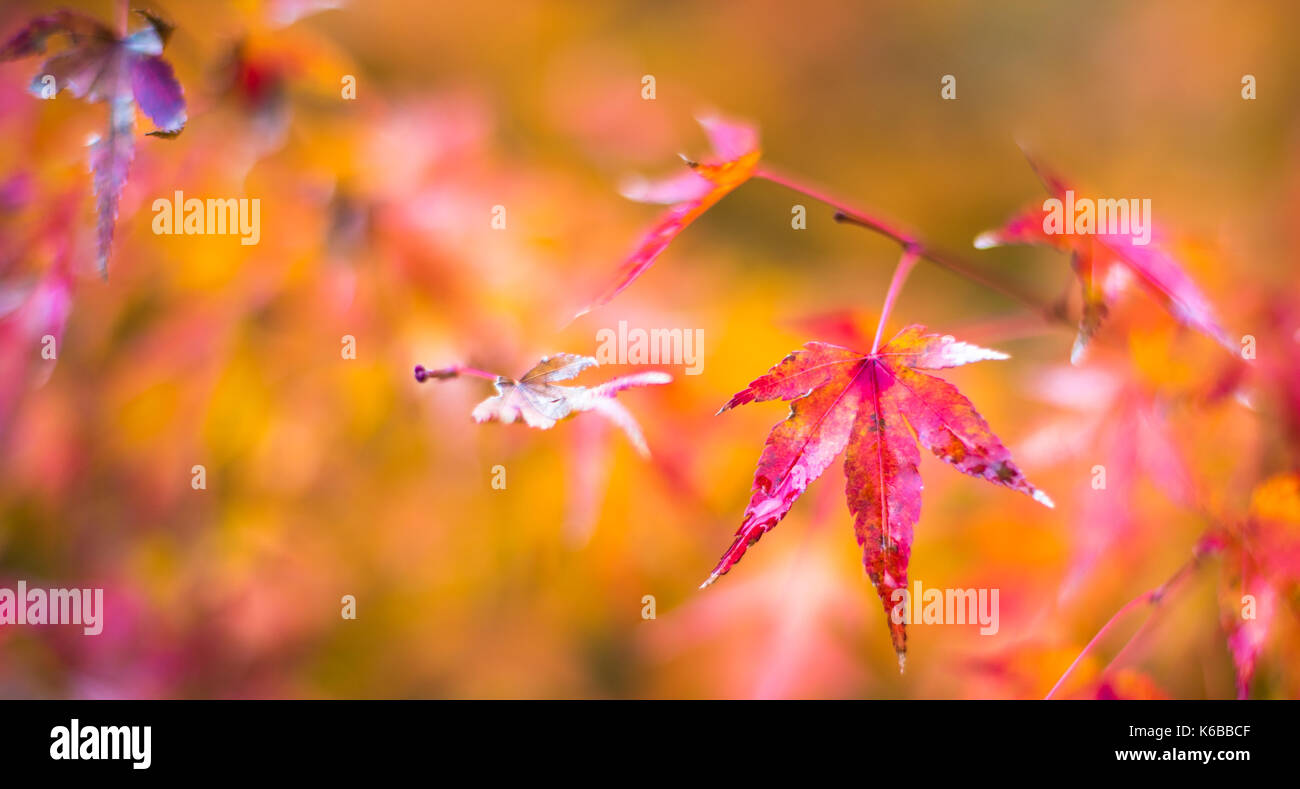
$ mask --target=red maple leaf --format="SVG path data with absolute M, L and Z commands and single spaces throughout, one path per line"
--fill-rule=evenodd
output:
M 714 157 L 698 162 L 685 159 L 689 170 L 657 182 L 638 181 L 624 185 L 621 191 L 627 199 L 672 206 L 642 239 L 633 252 L 624 262 L 613 279 L 593 301 L 578 312 L 575 319 L 608 302 L 644 273 L 677 235 L 725 196 L 754 176 L 761 155 L 757 130 L 748 125 L 709 115 L 698 118 L 714 149 Z
M 921 499 L 918 442 L 962 472 L 1020 491 L 1051 508 L 1053 502 L 1025 479 L 1008 452 L 967 398 L 948 382 L 919 371 L 958 366 L 987 359 L 1004 359 L 1008 356 L 910 326 L 877 350 L 867 354 L 816 341 L 791 354 L 736 395 L 719 412 L 751 402 L 781 399 L 793 402 L 789 417 L 772 430 L 758 463 L 751 498 L 736 537 L 702 588 L 727 572 L 762 535 L 776 526 L 810 483 L 819 477 L 841 452 L 845 451 L 846 496 L 867 572 L 888 614 L 899 604 L 893 592 L 906 589 L 913 528 L 919 518 Z M 906 646 L 905 625 L 891 616 L 891 636 L 901 664 Z
M 1201 332 L 1235 353 L 1238 349 L 1218 322 L 1213 306 L 1168 248 L 1157 228 L 1150 239 L 1140 239 L 1134 231 L 1108 232 L 1100 228 L 1096 233 L 1068 232 L 1047 233 L 1044 222 L 1048 214 L 1047 205 L 1034 203 L 1013 216 L 1000 228 L 980 234 L 973 243 L 977 249 L 1013 244 L 1050 246 L 1071 255 L 1071 263 L 1082 288 L 1083 310 L 1071 358 L 1076 363 L 1081 360 L 1090 341 L 1127 284 L 1130 273 L 1181 324 Z M 1053 199 L 1066 202 L 1067 194 L 1080 191 L 1030 157 L 1030 163 Z

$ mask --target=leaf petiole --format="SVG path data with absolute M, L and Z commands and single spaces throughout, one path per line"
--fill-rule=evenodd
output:
M 414 369 L 415 380 L 422 383 L 428 380 L 444 380 L 458 377 L 463 375 L 480 378 L 495 382 L 500 376 L 474 368 L 462 365 L 456 365 L 430 370 L 421 365 L 416 365 Z
M 881 312 L 870 354 L 876 354 L 879 349 L 883 331 L 898 294 L 911 271 L 920 257 L 919 252 L 911 246 L 905 248 L 896 266 Z

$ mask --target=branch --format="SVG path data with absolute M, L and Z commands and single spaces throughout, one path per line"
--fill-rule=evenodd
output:
M 1203 558 L 1217 550 L 1217 545 L 1211 540 L 1202 537 L 1190 558 L 1162 584 L 1130 601 L 1114 614 L 1091 639 L 1046 695 L 1044 700 L 1050 700 L 1085 657 L 1092 649 L 1117 622 L 1133 609 L 1143 606 L 1151 606 L 1153 613 L 1161 604 L 1169 592 L 1187 575 L 1198 567 Z M 1150 616 L 1102 671 L 1103 677 L 1140 634 L 1144 632 L 1150 621 Z
M 854 208 L 827 193 L 805 185 L 790 177 L 770 169 L 761 169 L 753 175 L 805 195 L 836 209 L 834 218 L 838 222 L 853 224 L 879 234 L 894 241 L 911 253 L 1017 302 L 1041 315 L 1048 322 L 1070 323 L 1061 303 L 1057 302 L 1045 304 L 1035 296 L 1013 285 L 996 282 L 979 273 L 977 269 L 954 254 L 929 245 L 918 236 L 885 220 Z

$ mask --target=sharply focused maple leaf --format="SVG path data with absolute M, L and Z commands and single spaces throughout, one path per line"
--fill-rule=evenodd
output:
M 1000 228 L 982 233 L 975 238 L 974 246 L 979 249 L 1012 244 L 1046 245 L 1068 253 L 1082 289 L 1083 309 L 1071 357 L 1072 362 L 1079 362 L 1108 312 L 1127 286 L 1131 274 L 1153 295 L 1180 324 L 1198 330 L 1234 352 L 1238 350 L 1218 322 L 1212 305 L 1168 249 L 1158 231 L 1150 228 L 1149 243 L 1143 243 L 1130 224 L 1127 232 L 1108 232 L 1099 226 L 1096 233 L 1064 232 L 1049 233 L 1044 229 L 1049 207 L 1035 202 L 1011 218 Z M 1052 197 L 1065 203 L 1068 191 L 1083 198 L 1078 190 L 1031 158 L 1029 162 Z
M 867 572 L 888 614 L 897 604 L 892 592 L 906 589 L 913 528 L 919 518 L 922 486 L 917 442 L 962 472 L 1017 490 L 1051 508 L 1052 500 L 1028 482 L 970 401 L 949 383 L 920 371 L 960 366 L 982 360 L 1009 358 L 1004 354 L 933 334 L 916 325 L 906 328 L 876 352 L 866 353 L 815 341 L 788 356 L 732 398 L 718 413 L 750 402 L 776 400 L 793 401 L 789 417 L 771 431 L 757 466 L 751 498 L 735 540 L 702 586 L 708 586 L 738 562 L 749 547 L 780 522 L 803 491 L 845 450 L 846 495 Z M 901 663 L 906 647 L 905 626 L 890 619 L 891 637 Z
M 753 176 L 761 155 L 757 130 L 751 126 L 713 116 L 703 116 L 699 121 L 710 141 L 716 157 L 697 162 L 687 159 L 688 170 L 676 176 L 653 182 L 638 180 L 625 184 L 621 191 L 625 197 L 641 202 L 672 205 L 670 209 L 644 237 L 620 268 L 614 279 L 593 302 L 578 312 L 576 318 L 608 302 L 643 274 L 678 234 L 720 200 Z
M 494 384 L 498 394 L 485 399 L 474 408 L 472 415 L 476 422 L 498 421 L 509 424 L 521 418 L 528 426 L 548 430 L 559 421 L 579 412 L 591 411 L 609 420 L 623 431 L 642 455 L 650 454 L 645 440 L 635 419 L 627 409 L 615 400 L 617 393 L 625 388 L 670 383 L 672 376 L 662 372 L 645 372 L 617 378 L 593 387 L 559 385 L 555 382 L 573 379 L 586 369 L 599 365 L 594 358 L 562 353 L 546 357 L 517 380 L 495 375 Z M 417 381 L 450 379 L 465 374 L 491 378 L 490 374 L 458 366 L 432 370 L 417 365 L 414 372 Z
M 91 142 L 90 162 L 97 203 L 98 229 L 98 269 L 105 277 L 118 209 L 118 203 L 133 158 L 135 110 L 137 105 L 159 129 L 149 135 L 171 137 L 181 131 L 187 119 L 182 91 L 169 63 L 160 56 L 172 28 L 151 13 L 140 12 L 149 25 L 121 37 L 93 17 L 70 11 L 59 11 L 33 19 L 0 48 L 0 62 L 44 53 L 50 37 L 65 36 L 69 46 L 46 60 L 30 84 L 30 91 L 43 99 L 66 89 L 86 102 L 106 102 L 110 108 L 106 134 Z

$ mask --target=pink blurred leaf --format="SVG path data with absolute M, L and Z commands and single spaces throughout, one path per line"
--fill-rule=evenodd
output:
M 7 286 L 0 288 L 0 436 L 7 431 L 23 393 L 29 388 L 43 384 L 53 371 L 71 310 L 74 281 L 69 265 L 71 244 L 65 241 L 55 262 L 34 286 L 24 287 Z M 47 339 L 51 337 L 56 356 L 44 358 Z M 68 212 L 60 210 L 51 224 L 64 219 Z
M 168 133 L 175 133 L 183 127 L 186 121 L 185 104 L 180 86 L 175 77 L 171 65 L 160 57 L 136 58 L 131 64 L 131 74 L 132 94 L 143 112 L 151 119 L 159 130 Z
M 1020 442 L 1021 458 L 1039 465 L 1087 460 L 1086 468 L 1098 463 L 1106 469 L 1106 486 L 1094 489 L 1091 477 L 1081 482 L 1082 496 L 1072 520 L 1072 557 L 1057 597 L 1063 602 L 1074 596 L 1099 563 L 1124 539 L 1134 537 L 1145 525 L 1138 515 L 1140 480 L 1149 479 L 1170 502 L 1184 506 L 1192 504 L 1192 481 L 1167 418 L 1168 402 L 1148 387 L 1128 380 L 1124 370 L 1098 361 L 1083 367 L 1065 365 L 1045 371 L 1033 387 L 1039 397 L 1067 411 L 1064 415 L 1042 425 Z
M 97 208 L 98 270 L 106 277 L 120 195 L 127 179 L 134 150 L 134 117 L 136 105 L 158 126 L 163 136 L 173 136 L 183 128 L 186 118 L 184 97 L 170 65 L 159 56 L 172 28 L 152 13 L 140 12 L 149 25 L 121 38 L 92 17 L 66 10 L 33 19 L 0 48 L 0 61 L 44 53 L 49 40 L 57 35 L 66 38 L 69 46 L 46 60 L 29 88 L 40 97 L 45 90 L 45 76 L 53 77 L 55 92 L 67 90 L 77 97 L 90 102 L 107 102 L 110 114 L 105 134 L 92 141 L 90 159 Z
M 974 247 L 981 249 L 1010 244 L 1023 244 L 1049 246 L 1068 253 L 1083 292 L 1083 312 L 1071 360 L 1076 363 L 1083 358 L 1088 344 L 1106 316 L 1108 309 L 1117 299 L 1124 280 L 1112 276 L 1118 265 L 1128 271 L 1154 296 L 1178 323 L 1201 332 L 1233 351 L 1237 350 L 1216 318 L 1213 306 L 1177 260 L 1167 251 L 1157 230 L 1153 229 L 1149 243 L 1143 244 L 1133 231 L 1111 233 L 1100 227 L 1096 234 L 1066 233 L 1046 233 L 1045 222 L 1048 212 L 1044 204 L 1033 204 L 1013 216 L 1000 228 L 980 234 L 974 241 Z M 1081 194 L 1064 180 L 1030 157 L 1030 163 L 1053 198 L 1065 202 L 1067 191 Z
M 739 160 L 759 150 L 759 136 L 756 128 L 749 124 L 727 119 L 714 113 L 701 114 L 697 119 L 704 130 L 718 159 L 710 163 L 719 165 L 729 161 Z
M 134 112 L 130 102 L 125 100 L 115 100 L 110 109 L 110 121 L 106 136 L 92 139 L 90 161 L 93 187 L 96 198 L 98 253 L 97 267 L 102 276 L 107 276 L 107 266 L 117 218 L 119 199 L 128 177 L 130 164 L 134 156 L 133 122 Z
M 1249 517 L 1243 525 L 1220 538 L 1227 548 L 1224 560 L 1224 581 L 1221 588 L 1223 623 L 1236 670 L 1238 698 L 1246 698 L 1260 658 L 1271 643 L 1278 606 L 1300 586 L 1300 473 L 1279 473 L 1259 484 L 1253 491 Z
M 757 130 L 749 126 L 711 116 L 699 119 L 714 148 L 715 157 L 696 162 L 687 160 L 690 172 L 658 182 L 637 181 L 623 187 L 625 196 L 635 200 L 673 205 L 645 236 L 621 266 L 613 279 L 595 299 L 577 313 L 578 317 L 610 301 L 644 273 L 678 234 L 720 200 L 752 176 L 760 158 Z
M 701 199 L 715 188 L 714 184 L 693 170 L 688 170 L 680 174 L 657 181 L 651 181 L 641 178 L 628 179 L 620 188 L 620 192 L 625 198 L 639 202 L 668 205 Z

